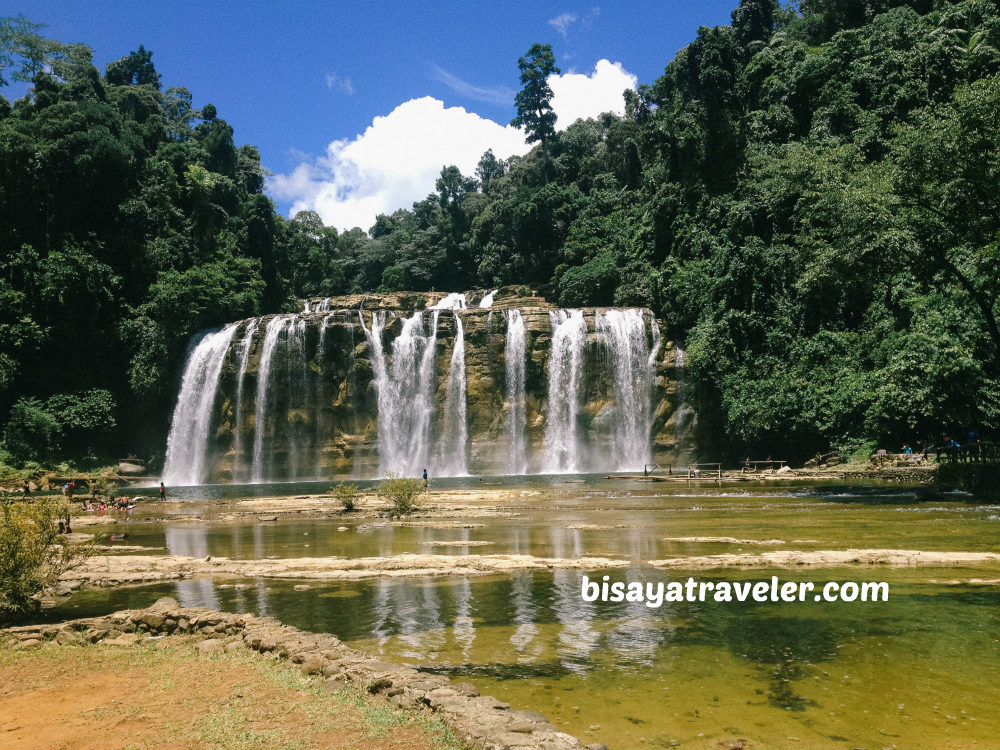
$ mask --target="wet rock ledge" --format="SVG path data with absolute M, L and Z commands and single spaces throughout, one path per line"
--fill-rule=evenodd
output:
M 224 613 L 202 608 L 181 608 L 173 598 L 163 598 L 147 609 L 118 611 L 107 616 L 74 620 L 59 624 L 30 625 L 0 630 L 0 636 L 13 637 L 26 647 L 51 640 L 61 644 L 77 642 L 123 645 L 154 642 L 167 635 L 205 636 L 196 646 L 204 654 L 249 649 L 295 663 L 304 674 L 321 676 L 332 691 L 351 683 L 374 695 L 381 694 L 401 709 L 438 712 L 459 738 L 469 746 L 486 750 L 514 749 L 565 750 L 606 750 L 602 744 L 583 746 L 575 737 L 560 731 L 538 712 L 511 709 L 509 704 L 480 694 L 472 683 L 453 683 L 444 676 L 425 674 L 410 667 L 386 663 L 348 647 L 332 635 L 308 633 L 280 623 L 277 619 Z

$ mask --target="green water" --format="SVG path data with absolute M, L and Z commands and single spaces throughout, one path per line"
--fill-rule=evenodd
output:
M 700 488 L 624 487 L 593 483 L 510 500 L 504 506 L 514 517 L 468 519 L 476 528 L 371 526 L 371 519 L 348 521 L 349 531 L 338 533 L 339 518 L 266 523 L 133 523 L 130 542 L 163 546 L 178 554 L 208 554 L 238 557 L 361 556 L 422 552 L 481 554 L 511 552 L 564 557 L 604 555 L 632 560 L 632 568 L 607 573 L 614 580 L 764 580 L 889 582 L 890 601 L 873 603 L 665 603 L 655 610 L 640 603 L 583 602 L 580 594 L 581 572 L 561 569 L 508 576 L 420 578 L 310 584 L 309 590 L 294 590 L 294 581 L 196 579 L 165 585 L 83 592 L 71 598 L 52 616 L 79 616 L 147 605 L 161 595 L 175 596 L 181 603 L 273 616 L 303 629 L 331 632 L 360 649 L 392 661 L 411 663 L 474 682 L 483 693 L 545 713 L 553 722 L 587 742 L 601 741 L 613 748 L 646 747 L 720 748 L 746 741 L 750 747 L 855 748 L 996 747 L 1000 729 L 1000 585 L 970 582 L 1000 579 L 1000 565 L 889 569 L 878 567 L 786 571 L 666 572 L 643 566 L 643 560 L 736 551 L 886 547 L 899 549 L 1000 551 L 1000 507 L 969 500 L 918 502 L 912 489 L 863 485 Z M 779 539 L 786 544 L 771 546 L 665 541 L 665 537 L 730 536 L 742 539 Z M 490 545 L 440 548 L 426 542 L 477 539 Z M 583 525 L 621 528 L 571 528 Z

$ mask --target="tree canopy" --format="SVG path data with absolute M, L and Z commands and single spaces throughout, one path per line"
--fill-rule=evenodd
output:
M 194 331 L 246 316 L 293 309 L 296 297 L 389 289 L 444 290 L 526 284 L 564 305 L 648 305 L 687 352 L 687 375 L 708 441 L 718 453 L 739 456 L 750 449 L 794 458 L 875 440 L 889 446 L 961 427 L 986 431 L 1000 427 L 1000 329 L 997 306 L 1000 265 L 1000 12 L 993 3 L 918 0 L 812 1 L 784 8 L 769 0 L 742 0 L 728 26 L 706 27 L 666 65 L 662 77 L 624 93 L 624 116 L 606 114 L 556 130 L 547 77 L 558 69 L 550 46 L 535 44 L 518 63 L 522 83 L 515 121 L 538 148 L 506 160 L 484 153 L 472 177 L 444 164 L 432 194 L 365 227 L 340 234 L 309 212 L 283 219 L 263 193 L 265 174 L 255 147 L 236 144 L 233 126 L 182 86 L 162 89 L 152 53 L 142 48 L 98 71 L 87 48 L 43 39 L 39 26 L 20 16 L 0 24 L 0 82 L 31 80 L 29 95 L 12 103 L 0 96 L 0 415 L 21 451 L 88 451 L 68 420 L 70 403 L 99 403 L 110 445 L 153 453 L 161 445 L 186 342 Z

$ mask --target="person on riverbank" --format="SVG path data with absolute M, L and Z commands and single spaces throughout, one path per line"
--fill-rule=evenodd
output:
M 70 480 L 67 485 L 67 496 L 70 502 L 72 502 L 75 488 L 75 480 Z
M 423 486 L 425 491 L 427 490 L 429 485 L 428 478 L 428 474 L 426 468 L 424 468 L 423 473 Z
M 26 479 L 23 484 L 23 497 L 26 501 L 32 497 L 29 483 Z
M 159 490 L 160 494 L 160 500 L 163 501 L 165 500 L 165 484 L 161 481 Z

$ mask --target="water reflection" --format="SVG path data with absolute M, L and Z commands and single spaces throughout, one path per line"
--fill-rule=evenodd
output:
M 763 746 L 785 746 L 788 736 L 802 737 L 802 747 L 872 746 L 889 732 L 901 747 L 940 743 L 944 739 L 994 738 L 1000 727 L 994 707 L 1000 696 L 995 666 L 1000 660 L 1000 643 L 988 634 L 995 631 L 1000 592 L 994 587 L 947 586 L 915 582 L 913 571 L 879 571 L 892 585 L 891 601 L 872 606 L 840 604 L 764 604 L 672 603 L 653 610 L 640 603 L 585 603 L 580 599 L 580 571 L 560 570 L 501 577 L 404 579 L 313 584 L 308 591 L 295 591 L 291 582 L 261 581 L 244 588 L 226 582 L 190 581 L 144 589 L 98 590 L 77 595 L 62 616 L 82 616 L 123 606 L 145 606 L 165 593 L 174 593 L 188 605 L 269 614 L 305 630 L 331 632 L 355 646 L 387 660 L 422 664 L 424 669 L 474 680 L 483 692 L 545 713 L 570 732 L 636 747 L 643 737 L 657 737 L 654 744 L 704 747 L 744 736 Z M 194 529 L 173 528 L 169 534 L 171 551 L 199 555 L 205 542 Z M 664 580 L 662 573 L 637 568 L 614 573 L 614 579 Z M 770 571 L 732 572 L 749 580 L 767 579 Z M 601 724 L 602 732 L 588 734 L 591 724 Z M 822 582 L 822 573 L 812 570 L 807 576 Z M 697 740 L 699 731 L 713 741 Z
M 166 547 L 169 554 L 196 557 L 208 557 L 207 529 L 202 526 L 168 527 L 164 530 Z M 213 580 L 209 578 L 197 578 L 178 581 L 176 585 L 176 597 L 181 606 L 188 607 L 200 606 L 218 609 L 219 603 Z

